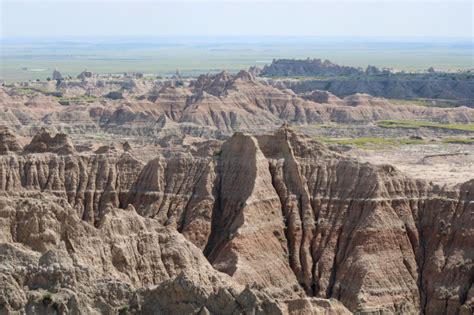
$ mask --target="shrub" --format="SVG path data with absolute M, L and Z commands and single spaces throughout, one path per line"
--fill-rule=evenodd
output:
M 119 91 L 113 91 L 111 92 L 110 92 L 106 95 L 104 96 L 107 98 L 115 100 L 122 99 L 123 99 L 123 96 L 121 92 Z
M 130 307 L 128 304 L 126 305 L 121 306 L 118 310 L 118 314 L 123 315 L 127 314 L 129 311 Z
M 53 294 L 51 292 L 47 291 L 43 293 L 41 297 L 41 302 L 45 305 L 51 304 L 53 300 Z

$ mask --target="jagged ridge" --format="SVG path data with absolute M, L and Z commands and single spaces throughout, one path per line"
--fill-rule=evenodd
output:
M 472 222 L 474 182 L 468 182 L 448 192 L 419 180 L 411 179 L 390 166 L 376 166 L 361 163 L 330 150 L 323 145 L 295 133 L 285 126 L 275 134 L 255 137 L 237 133 L 209 156 L 182 154 L 156 158 L 143 167 L 129 152 L 120 156 L 105 154 L 88 156 L 60 155 L 49 153 L 0 156 L 0 188 L 15 198 L 41 193 L 44 197 L 51 193 L 68 201 L 79 218 L 101 227 L 107 219 L 108 209 L 133 205 L 137 213 L 181 233 L 201 250 L 215 269 L 225 272 L 242 285 L 254 283 L 269 290 L 272 296 L 296 299 L 305 295 L 340 300 L 351 311 L 369 311 L 383 310 L 400 313 L 467 312 L 472 308 L 473 233 Z M 23 244 L 38 244 L 34 250 L 46 251 L 51 238 L 46 232 L 34 242 L 27 238 Z M 121 272 L 127 273 L 127 268 L 114 266 Z

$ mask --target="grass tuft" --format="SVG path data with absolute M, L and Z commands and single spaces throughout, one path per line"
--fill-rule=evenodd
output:
M 413 99 L 388 99 L 389 102 L 394 105 L 415 105 L 427 107 L 435 107 L 450 108 L 462 105 L 459 101 L 454 100 L 434 99 L 415 98 Z
M 120 315 L 124 315 L 128 313 L 130 309 L 130 306 L 128 304 L 121 306 L 118 310 L 118 314 Z
M 474 144 L 474 139 L 470 138 L 451 137 L 450 137 L 446 138 L 445 137 L 442 141 L 443 143 L 454 144 Z
M 463 131 L 474 132 L 474 124 L 445 124 L 433 122 L 423 121 L 399 120 L 384 120 L 376 122 L 377 126 L 384 128 L 402 128 L 411 129 L 428 128 L 432 128 L 450 130 L 456 130 Z
M 44 304 L 42 305 L 47 305 L 52 303 L 53 301 L 53 293 L 49 292 L 50 291 L 47 291 L 43 292 L 40 298 L 40 301 Z
M 355 146 L 356 147 L 366 149 L 382 149 L 389 146 L 395 146 L 415 144 L 425 144 L 426 141 L 419 139 L 397 138 L 381 138 L 371 137 L 349 138 L 331 138 L 317 137 L 316 140 L 330 144 L 345 145 Z

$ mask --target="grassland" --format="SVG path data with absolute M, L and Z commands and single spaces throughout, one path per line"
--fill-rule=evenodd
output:
M 78 96 L 76 97 L 58 97 L 58 102 L 62 105 L 66 106 L 74 104 L 89 103 L 90 103 L 94 102 L 97 98 L 93 96 Z
M 15 90 L 20 93 L 31 96 L 35 94 L 40 93 L 49 96 L 54 96 L 60 104 L 65 106 L 73 104 L 90 103 L 94 102 L 98 98 L 94 96 L 88 96 L 84 95 L 82 96 L 64 97 L 61 92 L 53 92 L 38 88 L 22 87 L 20 88 L 16 88 Z
M 429 107 L 445 107 L 443 108 L 454 107 L 460 105 L 460 102 L 455 100 L 427 99 L 415 98 L 417 99 L 388 99 L 388 101 L 394 105 L 415 105 Z
M 383 120 L 376 122 L 377 126 L 384 128 L 401 128 L 410 129 L 431 128 L 449 130 L 465 131 L 470 132 L 474 132 L 474 124 L 444 124 L 432 122 L 424 121 L 400 120 Z
M 451 137 L 447 137 L 442 140 L 443 143 L 450 144 L 474 144 L 474 138 L 469 138 Z
M 425 144 L 427 141 L 419 139 L 399 138 L 389 138 L 371 137 L 349 138 L 333 138 L 319 137 L 315 137 L 315 141 L 316 140 L 329 144 L 346 145 L 353 146 L 364 149 L 382 149 L 391 146 L 409 145 L 418 144 Z
M 212 72 L 225 69 L 235 71 L 255 65 L 262 67 L 273 59 L 284 58 L 306 59 L 307 57 L 328 59 L 336 63 L 351 66 L 367 67 L 368 62 L 379 67 L 393 67 L 403 70 L 422 70 L 433 66 L 437 69 L 464 69 L 472 67 L 472 47 L 469 42 L 459 45 L 438 42 L 428 43 L 377 41 L 367 39 L 351 42 L 343 42 L 339 39 L 317 38 L 244 38 L 240 37 L 218 38 L 179 38 L 84 38 L 64 40 L 38 39 L 33 42 L 21 39 L 10 39 L 2 42 L 2 61 L 0 65 L 0 78 L 8 82 L 23 80 L 45 79 L 50 76 L 54 68 L 58 68 L 62 74 L 75 76 L 85 69 L 98 73 L 140 72 L 164 75 L 173 74 L 178 67 L 182 74 L 195 75 L 205 72 Z
M 41 93 L 41 94 L 50 95 L 54 95 L 52 92 L 48 91 L 45 89 L 37 87 L 18 87 L 14 90 L 21 94 L 30 95 Z
M 421 139 L 401 138 L 389 138 L 371 137 L 349 138 L 334 138 L 322 137 L 318 136 L 313 138 L 316 140 L 327 144 L 344 145 L 356 147 L 362 149 L 374 150 L 378 150 L 385 149 L 391 147 L 396 147 L 406 145 L 421 145 L 431 143 L 435 140 L 430 141 Z M 438 143 L 451 144 L 464 144 L 469 145 L 474 144 L 474 138 L 452 137 L 447 137 L 440 140 L 434 141 Z

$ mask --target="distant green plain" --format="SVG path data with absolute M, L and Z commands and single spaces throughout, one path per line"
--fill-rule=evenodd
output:
M 262 67 L 277 58 L 316 58 L 327 59 L 340 64 L 365 68 L 368 64 L 380 67 L 391 67 L 403 70 L 423 70 L 433 66 L 438 69 L 449 70 L 472 68 L 472 43 L 458 42 L 406 42 L 367 40 L 344 40 L 317 38 L 264 38 L 207 38 L 103 39 L 25 40 L 21 39 L 1 40 L 0 79 L 7 81 L 45 79 L 51 76 L 53 69 L 58 68 L 63 75 L 75 76 L 85 69 L 102 74 L 116 74 L 126 72 L 138 72 L 164 76 L 173 74 L 178 69 L 182 74 L 193 75 L 224 70 L 236 71 L 256 65 Z

